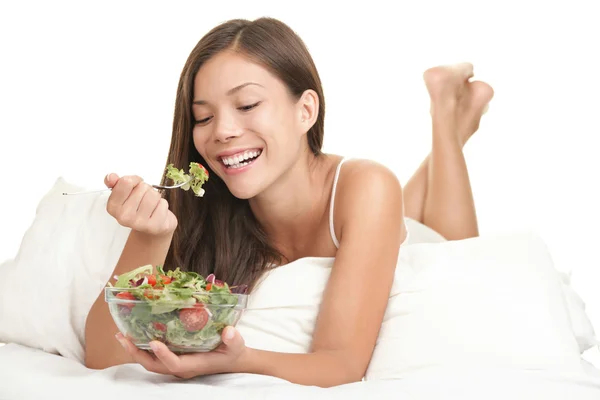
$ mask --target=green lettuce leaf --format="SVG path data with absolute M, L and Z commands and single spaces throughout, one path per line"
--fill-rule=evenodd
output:
M 130 280 L 133 280 L 134 282 L 139 279 L 144 275 L 148 274 L 152 274 L 153 270 L 153 265 L 145 265 L 126 273 L 124 273 L 119 276 L 115 285 L 116 288 L 128 288 L 132 286 L 129 283 Z
M 166 169 L 166 177 L 172 180 L 174 185 L 183 184 L 181 183 L 188 182 L 184 185 L 180 188 L 187 191 L 191 188 L 194 193 L 197 197 L 202 197 L 205 192 L 202 186 L 209 178 L 207 170 L 198 163 L 192 161 L 189 165 L 189 174 L 186 174 L 184 170 L 176 168 L 173 164 L 169 164 Z

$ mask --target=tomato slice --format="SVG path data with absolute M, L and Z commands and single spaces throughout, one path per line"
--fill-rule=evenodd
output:
M 155 276 L 153 275 L 148 275 L 147 278 L 148 283 L 152 286 L 155 286 L 157 281 Z
M 131 293 L 129 292 L 121 292 L 117 294 L 116 297 L 123 300 L 136 300 L 135 296 Z
M 188 308 L 180 310 L 179 317 L 183 325 L 185 330 L 189 332 L 193 332 L 198 331 L 204 328 L 207 323 L 209 319 L 209 315 L 206 309 L 201 305 L 197 305 L 192 308 Z
M 132 293 L 128 292 L 119 292 L 115 297 L 121 300 L 136 300 L 135 296 Z M 136 305 L 133 303 L 127 303 L 125 304 L 119 304 L 121 310 L 122 309 L 124 308 L 130 310 Z
M 153 322 L 153 324 L 154 328 L 160 331 L 165 332 L 166 332 L 167 328 L 168 327 L 164 324 L 159 322 Z

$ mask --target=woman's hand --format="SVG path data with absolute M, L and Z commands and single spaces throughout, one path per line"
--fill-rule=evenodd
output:
M 120 177 L 113 173 L 106 176 L 105 184 L 108 188 L 112 188 L 112 192 L 108 200 L 107 207 L 108 213 L 116 219 L 119 224 L 132 230 L 153 236 L 162 236 L 172 234 L 177 226 L 177 217 L 169 210 L 168 203 L 157 191 L 137 176 L 128 176 Z
M 148 371 L 163 374 L 173 375 L 180 378 L 187 379 L 198 376 L 222 373 L 236 372 L 240 370 L 240 362 L 247 350 L 244 340 L 234 327 L 228 326 L 222 332 L 223 343 L 213 351 L 204 353 L 196 353 L 181 355 L 177 355 L 169 350 L 166 345 L 158 341 L 151 342 L 152 353 L 138 348 L 120 333 L 115 336 L 134 361 L 140 364 Z

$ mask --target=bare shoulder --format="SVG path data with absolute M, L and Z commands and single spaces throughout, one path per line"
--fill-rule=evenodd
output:
M 376 161 L 365 159 L 350 159 L 344 163 L 340 172 L 339 182 L 338 183 L 340 190 L 348 191 L 352 192 L 367 189 L 375 189 L 382 185 L 382 189 L 401 190 L 400 182 L 395 173 L 388 167 Z
M 403 196 L 401 184 L 396 174 L 388 167 L 375 161 L 364 159 L 351 159 L 344 163 L 340 172 L 336 193 L 334 213 L 334 224 L 336 228 L 336 234 L 341 240 L 344 228 L 350 220 L 355 221 L 365 219 L 376 220 L 392 218 L 394 223 L 402 230 L 403 212 Z M 363 216 L 358 218 L 357 213 Z

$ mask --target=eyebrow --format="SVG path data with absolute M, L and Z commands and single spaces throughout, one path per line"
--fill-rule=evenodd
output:
M 237 92 L 245 87 L 250 85 L 254 85 L 259 86 L 264 88 L 264 86 L 254 82 L 246 82 L 227 91 L 225 94 L 229 96 Z M 193 103 L 195 105 L 204 105 L 208 103 L 204 100 L 194 100 Z

